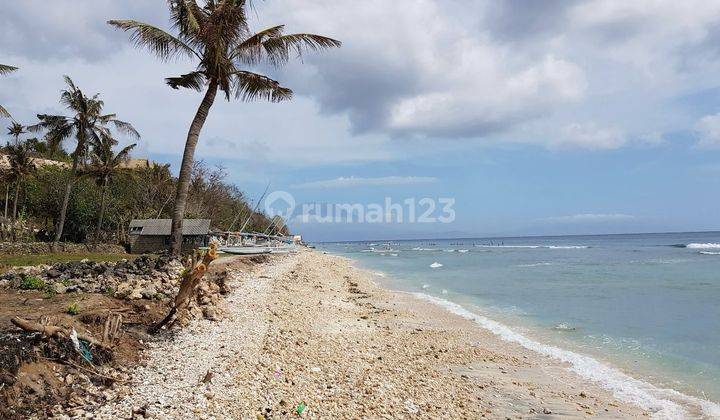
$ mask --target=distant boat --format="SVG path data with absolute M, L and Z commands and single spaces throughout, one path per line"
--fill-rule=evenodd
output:
M 229 254 L 240 255 L 253 255 L 266 254 L 271 253 L 271 248 L 266 247 L 244 246 L 239 246 L 237 247 L 222 247 L 218 250 Z

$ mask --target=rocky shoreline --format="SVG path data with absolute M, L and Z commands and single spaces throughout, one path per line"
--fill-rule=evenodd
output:
M 371 274 L 352 267 L 349 260 L 307 250 L 296 255 L 275 258 L 271 263 L 244 270 L 234 269 L 232 261 L 227 264 L 229 292 L 221 302 L 224 314 L 218 322 L 195 320 L 172 339 L 153 343 L 140 368 L 134 370 L 127 383 L 115 386 L 105 404 L 74 414 L 102 418 L 283 418 L 296 416 L 319 418 L 547 418 L 555 416 L 606 418 L 639 418 L 649 413 L 617 400 L 606 391 L 570 372 L 564 365 L 500 339 L 464 319 L 407 294 L 389 291 L 374 284 Z

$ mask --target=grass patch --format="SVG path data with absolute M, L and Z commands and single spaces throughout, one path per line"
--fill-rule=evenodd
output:
M 22 278 L 19 288 L 25 290 L 42 290 L 46 288 L 46 282 L 41 278 L 34 276 L 25 276 Z
M 79 314 L 81 310 L 78 302 L 72 302 L 67 308 L 67 313 L 74 316 Z
M 30 266 L 42 264 L 52 264 L 61 262 L 78 261 L 85 259 L 98 262 L 115 262 L 124 259 L 132 259 L 138 257 L 138 255 L 109 253 L 95 253 L 90 252 L 86 253 L 60 253 L 42 254 L 20 255 L 4 255 L 0 256 L 0 265 L 15 266 Z

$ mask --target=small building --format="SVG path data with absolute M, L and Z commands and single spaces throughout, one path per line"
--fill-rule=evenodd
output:
M 135 219 L 130 222 L 129 229 L 129 234 L 130 252 L 136 254 L 159 252 L 170 249 L 171 239 L 170 235 L 172 223 L 172 219 Z M 211 219 L 184 219 L 182 229 L 183 241 L 182 248 L 183 252 L 188 252 L 195 248 L 209 245 L 208 244 Z

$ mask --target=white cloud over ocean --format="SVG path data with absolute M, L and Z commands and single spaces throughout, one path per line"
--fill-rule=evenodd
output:
M 439 182 L 438 178 L 433 177 L 411 176 L 388 176 L 384 177 L 373 177 L 369 178 L 359 177 L 340 177 L 333 179 L 314 181 L 292 185 L 291 187 L 304 189 L 321 188 L 342 188 L 366 186 L 395 186 L 406 185 L 429 184 Z
M 617 213 L 611 213 L 607 214 L 603 213 L 581 213 L 583 214 L 566 215 L 541 219 L 542 222 L 563 224 L 568 223 L 595 223 L 618 222 L 625 222 L 635 220 L 636 216 L 627 214 Z

